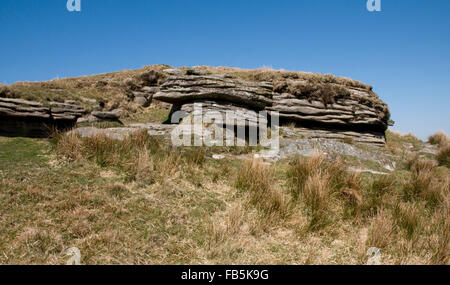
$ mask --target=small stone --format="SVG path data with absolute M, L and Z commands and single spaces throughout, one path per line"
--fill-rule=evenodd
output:
M 226 157 L 224 155 L 214 154 L 212 156 L 213 159 L 218 160 L 224 159 Z
M 158 87 L 154 87 L 146 86 L 142 88 L 142 91 L 146 93 L 152 94 L 156 94 L 155 93 L 159 92 L 160 88 Z
M 139 105 L 143 107 L 147 107 L 151 104 L 149 104 L 149 100 L 143 96 L 138 96 L 134 97 L 134 102 Z
M 94 104 L 98 102 L 94 99 L 91 99 L 83 97 L 79 98 L 82 99 L 80 100 L 86 103 Z

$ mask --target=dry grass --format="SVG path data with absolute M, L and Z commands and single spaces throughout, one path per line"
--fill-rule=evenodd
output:
M 309 224 L 310 229 L 314 230 L 319 229 L 323 227 L 327 224 L 329 215 L 330 215 L 329 204 L 330 193 L 329 192 L 330 187 L 329 183 L 330 179 L 326 176 L 319 171 L 311 175 L 306 179 L 302 193 L 302 197 L 307 208 L 310 219 Z
M 450 168 L 450 144 L 449 144 L 442 146 L 437 155 L 437 159 L 440 165 Z
M 440 165 L 448 167 L 450 167 L 450 138 L 443 132 L 441 131 L 429 137 L 428 142 L 431 144 L 439 146 L 440 148 L 436 157 L 436 158 Z
M 449 185 L 447 180 L 447 194 L 446 201 L 442 207 L 436 211 L 434 219 L 432 220 L 434 228 L 435 233 L 429 241 L 429 246 L 431 250 L 432 255 L 430 261 L 431 264 L 449 264 L 450 260 L 450 206 Z
M 393 213 L 396 220 L 398 226 L 405 231 L 407 239 L 412 239 L 419 228 L 423 226 L 421 219 L 420 210 L 417 203 L 406 202 L 408 203 L 400 203 L 395 206 Z
M 390 200 L 395 199 L 395 194 L 396 182 L 395 177 L 391 176 L 384 175 L 379 177 L 375 177 L 369 187 L 365 189 L 363 197 L 362 210 L 363 214 L 367 217 L 371 217 L 377 215 L 383 208 L 389 204 Z
M 99 135 L 87 138 L 82 138 L 78 135 L 74 133 L 65 134 L 57 133 L 53 135 L 53 142 L 56 153 L 71 161 L 77 161 L 85 159 L 94 162 L 101 167 L 113 167 L 125 173 L 128 181 L 136 181 L 141 184 L 146 185 L 157 182 L 161 182 L 176 175 L 184 168 L 191 170 L 185 172 L 190 174 L 192 179 L 196 178 L 193 172 L 204 163 L 206 151 L 204 148 L 179 148 L 175 150 L 171 150 L 169 144 L 158 137 L 149 136 L 146 130 L 139 130 L 127 137 L 122 141 L 109 138 L 104 135 Z
M 21 98 L 39 101 L 44 103 L 50 100 L 58 101 L 71 100 L 81 100 L 81 98 L 96 99 L 100 101 L 106 102 L 110 108 L 115 104 L 121 104 L 121 101 L 125 101 L 130 92 L 138 90 L 142 85 L 159 85 L 163 83 L 168 76 L 163 70 L 171 67 L 167 65 L 152 65 L 136 70 L 127 70 L 116 72 L 87 76 L 59 79 L 43 82 L 21 82 L 6 86 L 0 86 L 0 97 Z M 258 69 L 250 70 L 235 68 L 201 66 L 194 69 L 206 71 L 211 74 L 227 74 L 240 79 L 250 81 L 265 81 L 276 82 L 280 81 L 285 82 L 289 79 L 302 80 L 306 82 L 303 88 L 303 93 L 307 92 L 307 86 L 317 90 L 322 88 L 331 88 L 336 91 L 333 84 L 343 85 L 350 87 L 359 88 L 371 91 L 372 87 L 351 79 L 340 77 L 336 77 L 330 74 L 324 75 L 304 72 L 278 71 L 270 69 Z M 188 73 L 192 68 L 182 68 Z M 316 86 L 323 86 L 317 89 Z M 324 92 L 330 94 L 334 92 Z M 374 92 L 374 98 L 377 98 Z
M 168 143 L 141 131 L 122 141 L 114 141 L 105 137 L 83 138 L 73 135 L 56 134 L 52 141 L 11 138 L 0 138 L 0 200 L 4 207 L 0 208 L 0 264 L 64 264 L 67 258 L 64 254 L 65 249 L 76 246 L 82 251 L 82 264 L 364 264 L 367 260 L 365 252 L 369 246 L 382 248 L 383 264 L 449 264 L 450 171 L 447 167 L 437 166 L 435 161 L 417 156 L 402 167 L 385 176 L 348 173 L 346 165 L 330 156 L 315 155 L 309 158 L 298 158 L 269 165 L 260 160 L 241 160 L 229 158 L 233 150 L 222 160 L 206 159 L 212 150 L 203 148 L 172 148 Z
M 96 105 L 100 104 L 104 105 L 105 110 L 121 109 L 123 118 L 142 112 L 142 108 L 133 102 L 132 97 L 132 92 L 137 90 L 146 85 L 157 85 L 162 83 L 168 75 L 161 71 L 171 66 L 163 65 L 152 65 L 136 70 L 126 70 L 117 72 L 87 76 L 51 80 L 43 82 L 20 82 L 5 86 L 0 87 L 0 97 L 13 98 L 20 98 L 28 100 L 40 102 L 46 105 L 51 101 L 62 102 L 66 100 L 73 100 L 88 110 L 92 110 Z M 95 104 L 87 102 L 92 99 L 96 100 Z
M 438 132 L 429 137 L 428 141 L 430 144 L 437 145 L 441 147 L 446 145 L 449 144 L 450 140 L 450 139 L 443 131 L 439 131 L 441 132 Z
M 405 147 L 406 144 L 410 144 L 413 146 L 413 150 L 417 150 L 421 147 L 422 143 L 422 141 L 412 134 L 407 134 L 405 135 L 398 132 L 390 131 L 392 130 L 387 130 L 386 133 L 386 143 L 385 147 L 386 151 L 390 152 L 396 155 L 404 155 L 408 151 Z
M 352 79 L 341 77 L 337 77 L 330 74 L 317 74 L 305 72 L 291 71 L 275 70 L 268 68 L 255 69 L 251 70 L 237 68 L 225 67 L 198 66 L 194 68 L 206 71 L 213 74 L 228 74 L 244 80 L 253 81 L 268 81 L 272 82 L 277 81 L 283 81 L 287 79 L 300 80 L 304 80 L 312 82 L 341 84 L 342 85 L 370 90 L 372 89 L 372 87 Z
M 313 99 L 317 100 L 322 101 L 324 105 L 333 104 L 339 99 L 348 99 L 351 97 L 351 93 L 346 89 L 338 85 L 334 85 L 327 83 L 322 83 L 314 81 L 300 82 L 283 81 L 279 81 L 274 83 L 274 91 L 278 93 L 288 93 L 292 94 L 298 98 L 303 98 L 311 100 Z
M 249 201 L 261 214 L 261 218 L 267 221 L 268 220 L 273 221 L 281 219 L 285 217 L 287 213 L 287 206 L 286 199 L 281 191 L 277 190 L 274 186 L 274 175 L 269 167 L 262 164 L 261 160 L 255 159 L 246 163 L 238 174 L 235 183 L 236 188 L 237 188 L 249 195 Z M 263 231 L 269 229 L 263 225 L 265 224 L 259 224 L 262 228 Z
M 408 179 L 404 182 L 403 191 L 404 198 L 409 201 L 414 200 L 419 200 L 426 201 L 429 206 L 435 206 L 442 202 L 443 199 L 442 194 L 442 182 L 437 179 L 438 178 L 435 174 L 435 170 L 437 166 L 435 161 L 427 159 L 415 157 L 415 158 L 408 162 L 411 173 L 410 179 Z
M 290 188 L 294 201 L 302 200 L 305 204 L 310 220 L 310 229 L 318 229 L 327 224 L 327 217 L 332 216 L 332 211 L 330 205 L 330 200 L 337 200 L 337 203 L 342 204 L 345 216 L 355 217 L 359 215 L 362 202 L 362 197 L 360 193 L 361 183 L 361 178 L 359 174 L 347 172 L 344 164 L 338 160 L 334 162 L 327 161 L 325 157 L 317 154 L 308 159 L 301 158 L 299 157 L 293 160 L 287 174 L 290 181 Z
M 368 236 L 366 243 L 366 248 L 375 247 L 382 249 L 390 245 L 393 241 L 394 235 L 394 226 L 392 220 L 387 211 L 380 209 L 377 215 L 373 219 L 369 229 Z

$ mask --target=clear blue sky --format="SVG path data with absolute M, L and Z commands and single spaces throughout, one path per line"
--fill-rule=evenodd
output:
M 450 131 L 450 0 L 381 0 L 382 12 L 368 13 L 365 0 L 191 0 L 159 0 L 81 0 L 82 11 L 69 13 L 66 8 L 66 0 L 0 0 L 0 82 L 11 83 L 18 81 L 39 81 L 62 77 L 76 76 L 139 68 L 145 65 L 164 63 L 175 66 L 205 65 L 250 68 L 269 66 L 273 68 L 328 73 L 353 78 L 372 85 L 381 98 L 389 104 L 396 125 L 393 129 L 405 133 L 411 132 L 422 138 L 438 130 Z

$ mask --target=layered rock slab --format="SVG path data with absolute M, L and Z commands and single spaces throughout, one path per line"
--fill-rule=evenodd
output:
M 351 96 L 344 98 L 338 99 L 330 104 L 326 104 L 316 99 L 298 98 L 294 95 L 286 93 L 274 94 L 272 105 L 266 109 L 279 112 L 281 118 L 287 121 L 302 122 L 307 123 L 309 122 L 319 124 L 317 125 L 341 126 L 348 129 L 356 129 L 377 130 L 381 132 L 385 131 L 390 123 L 387 112 L 387 106 L 380 103 L 375 104 L 370 100 L 364 100 L 365 96 L 358 95 L 361 97 Z M 368 102 L 365 104 L 361 102 Z
M 0 135 L 5 136 L 45 137 L 47 137 L 54 129 L 66 129 L 74 126 L 77 119 L 83 115 L 85 111 L 82 107 L 72 104 L 52 102 L 48 106 L 44 106 L 42 103 L 18 99 L 4 98 L 0 98 Z
M 272 84 L 261 82 L 248 82 L 236 79 L 230 78 L 225 75 L 180 75 L 178 76 L 170 76 L 161 86 L 161 91 L 154 94 L 153 98 L 157 100 L 173 104 L 180 105 L 191 102 L 201 100 L 211 100 L 221 102 L 228 102 L 243 105 L 250 109 L 261 110 L 270 105 L 272 97 Z
M 238 79 L 226 74 L 210 75 L 193 72 L 189 74 L 171 71 L 171 75 L 161 87 L 160 91 L 154 95 L 155 99 L 173 104 L 171 115 L 180 110 L 189 113 L 194 113 L 194 103 L 202 103 L 204 112 L 217 111 L 223 113 L 230 111 L 241 112 L 244 119 L 247 111 L 267 111 L 269 115 L 273 112 L 278 112 L 282 124 L 294 123 L 298 131 L 302 132 L 309 137 L 318 138 L 343 139 L 348 138 L 353 139 L 357 142 L 381 145 L 385 143 L 384 133 L 388 126 L 394 124 L 390 119 L 389 109 L 370 88 L 362 86 L 358 87 L 350 85 L 324 82 L 309 82 L 305 80 L 284 80 L 281 85 L 277 82 L 251 82 Z M 250 125 L 253 121 L 249 119 Z

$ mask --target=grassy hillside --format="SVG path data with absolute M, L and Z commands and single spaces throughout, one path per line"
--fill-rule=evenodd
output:
M 83 138 L 76 135 L 55 134 L 51 139 L 0 138 L 0 264 L 64 264 L 68 258 L 64 253 L 68 248 L 79 247 L 83 264 L 361 264 L 367 263 L 366 250 L 371 247 L 381 248 L 383 264 L 448 264 L 450 233 L 450 169 L 450 145 L 448 137 L 443 132 L 430 137 L 431 146 L 410 135 L 406 136 L 387 131 L 387 146 L 370 150 L 371 154 L 378 152 L 395 162 L 395 170 L 384 175 L 375 173 L 386 172 L 382 162 L 349 155 L 337 155 L 287 158 L 271 163 L 252 158 L 260 148 L 249 147 L 175 148 L 165 139 L 138 131 L 123 141 L 115 141 L 102 136 Z M 123 122 L 163 122 L 170 111 L 157 103 L 145 109 L 130 101 L 130 93 L 146 85 L 159 85 L 168 75 L 163 70 L 171 67 L 159 64 L 135 70 L 41 82 L 26 82 L 0 86 L 0 97 L 19 98 L 42 102 L 74 100 L 89 110 L 96 104 L 103 103 L 106 110 L 121 109 Z M 263 69 L 253 70 L 219 67 L 195 67 L 209 74 L 226 74 L 243 80 L 272 82 L 275 88 L 288 88 L 290 92 L 300 94 L 305 87 L 286 83 L 291 79 L 303 80 L 320 88 L 306 89 L 312 97 L 330 90 L 323 84 L 336 84 L 364 90 L 370 100 L 387 108 L 369 86 L 353 80 L 326 75 Z M 103 128 L 122 126 L 119 122 L 88 123 Z M 365 153 L 369 146 L 358 145 L 350 139 L 343 142 Z M 348 171 L 350 167 L 377 171 L 359 173 Z M 224 154 L 226 158 L 218 160 L 212 158 L 212 154 Z M 342 89 L 336 87 L 333 92 L 339 95 Z M 191 68 L 181 68 L 187 73 L 192 72 Z
M 388 175 L 359 174 L 346 171 L 346 161 L 330 161 L 319 155 L 310 158 L 296 157 L 269 164 L 251 158 L 255 148 L 171 148 L 169 143 L 139 131 L 124 141 L 114 141 L 101 136 L 88 139 L 59 135 L 51 139 L 0 138 L 0 264 L 62 264 L 66 262 L 65 250 L 75 246 L 81 250 L 81 264 L 268 264 L 363 264 L 367 261 L 366 252 L 369 247 L 381 247 L 383 264 L 448 264 L 450 231 L 449 198 L 448 138 L 430 140 L 441 145 L 439 155 L 419 156 L 419 141 L 413 137 L 388 133 L 388 145 L 382 151 L 398 156 L 397 169 Z M 227 159 L 215 160 L 210 158 L 213 153 L 225 153 Z M 410 151 L 405 150 L 404 144 L 414 145 Z

